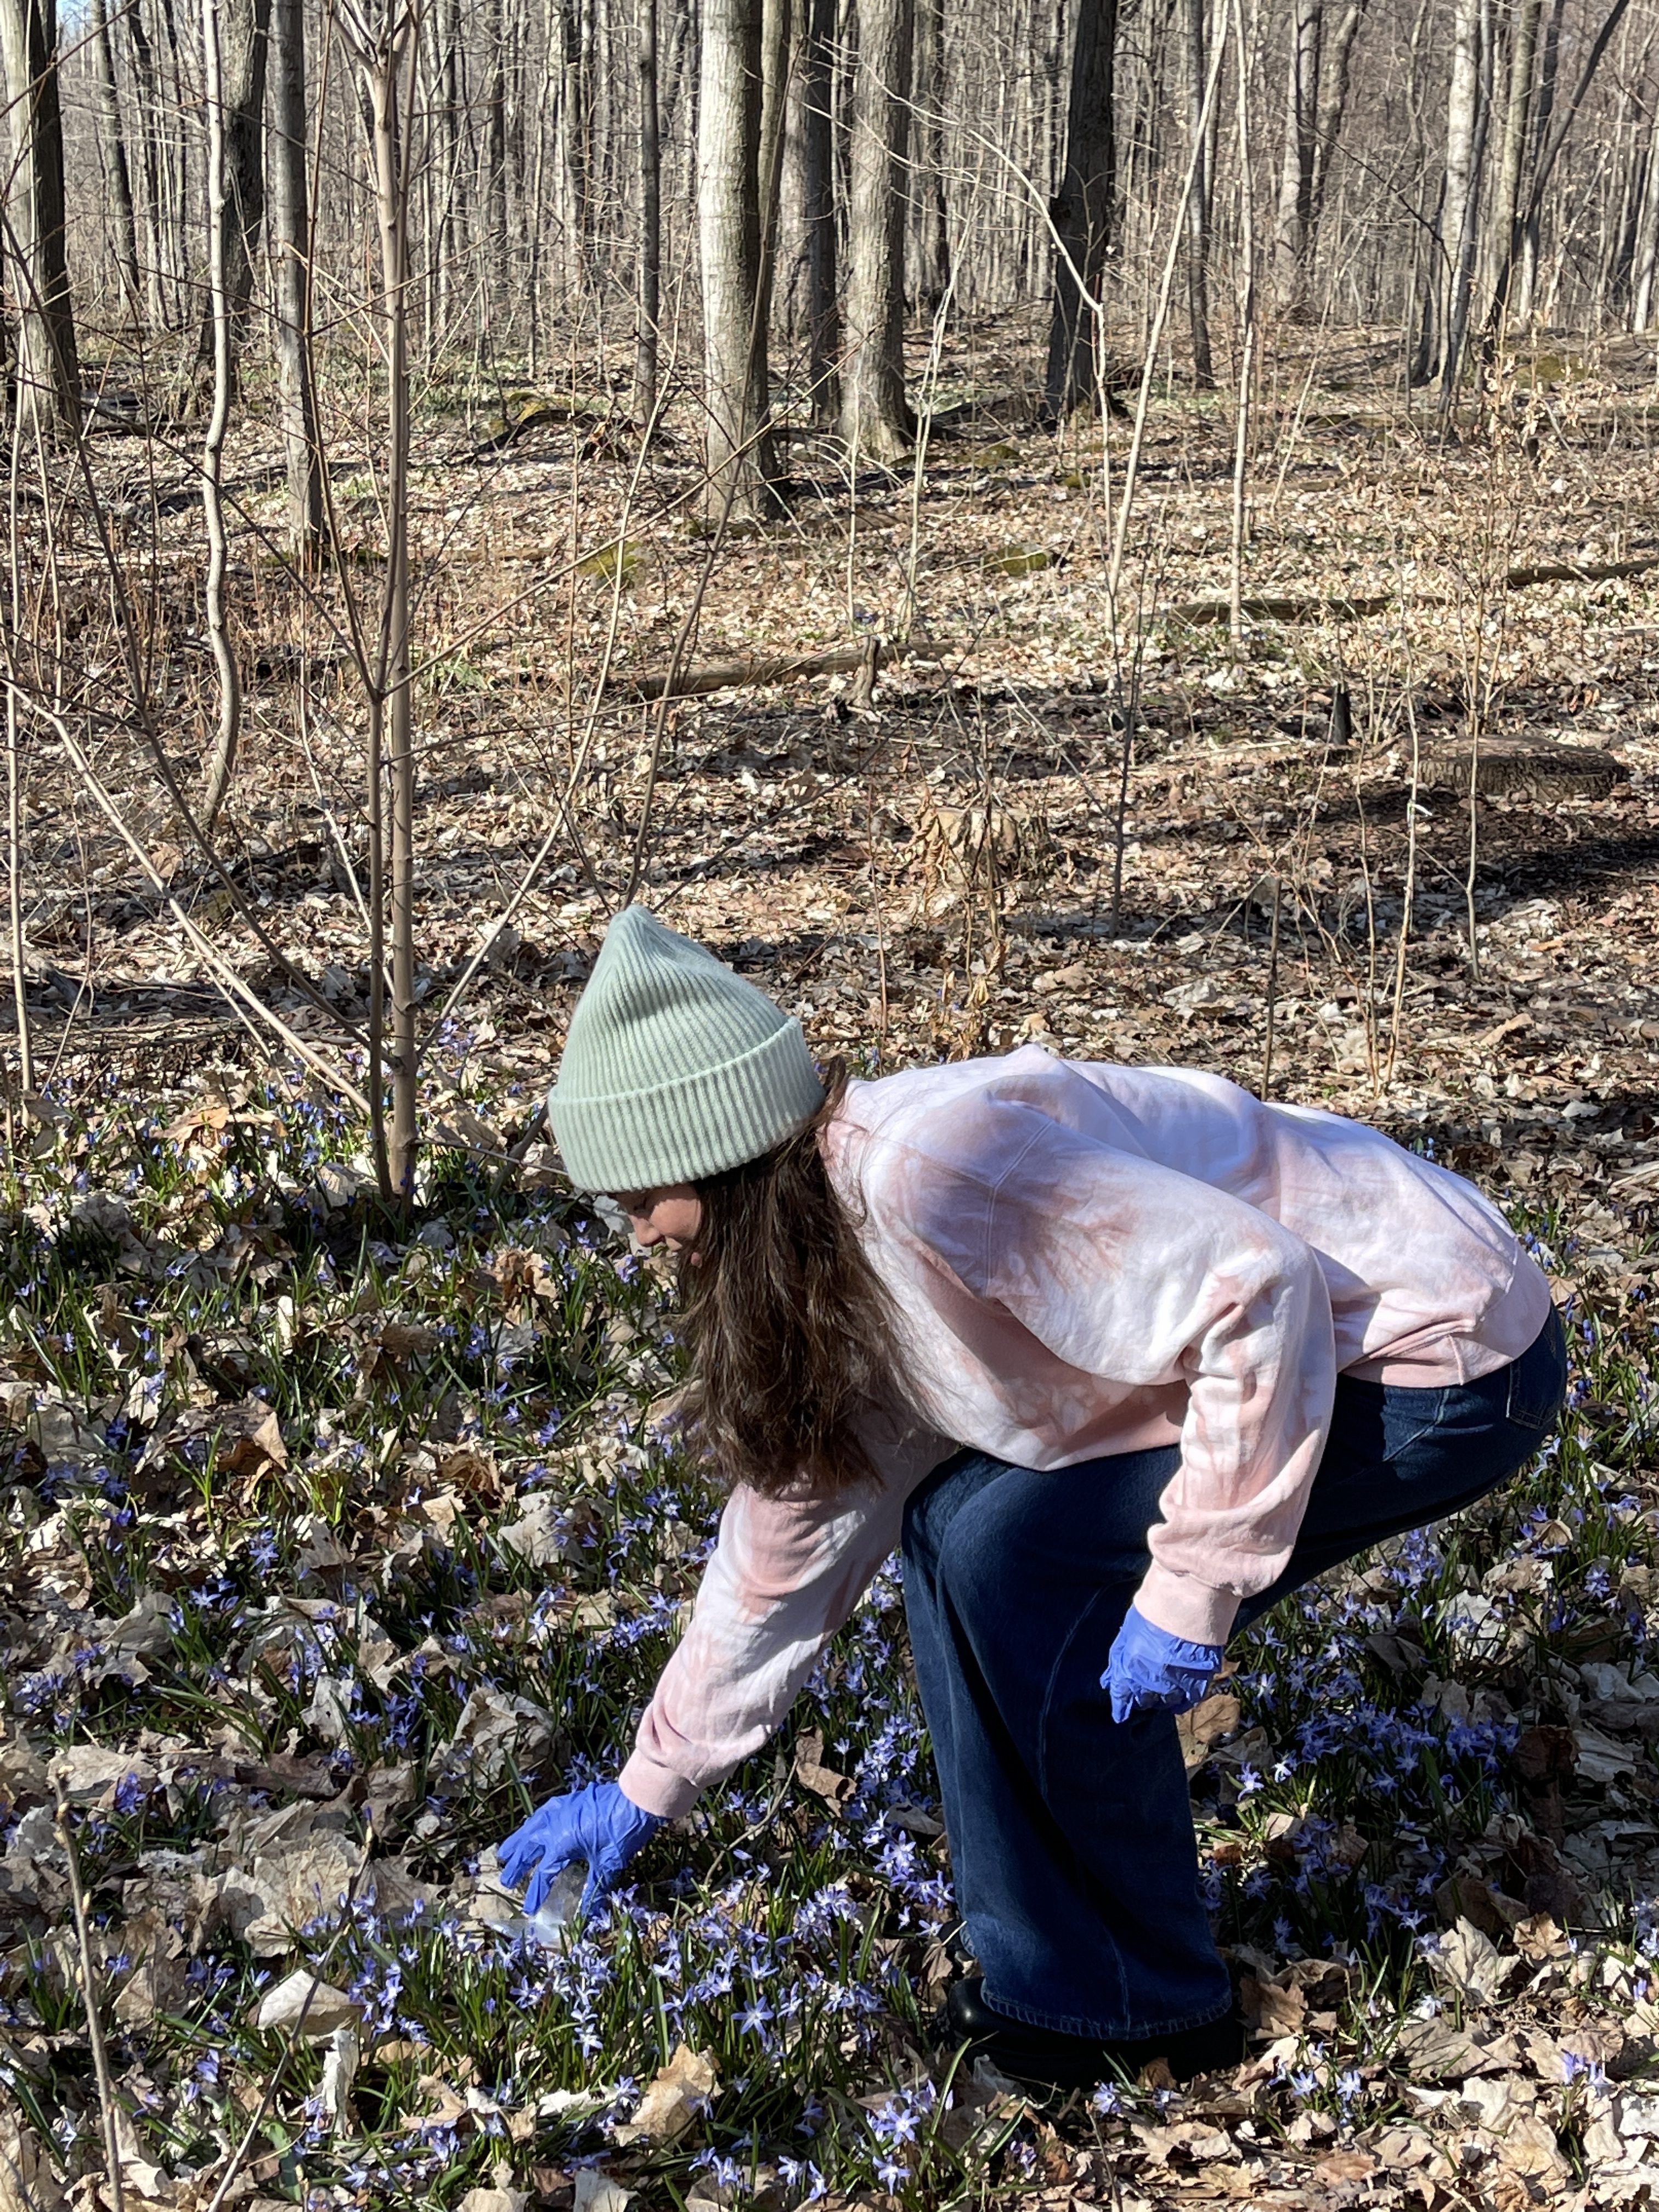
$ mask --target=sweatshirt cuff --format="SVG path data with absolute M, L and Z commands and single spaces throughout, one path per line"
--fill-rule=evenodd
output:
M 1238 1594 L 1212 1588 L 1153 1562 L 1148 1568 L 1133 1603 L 1147 1621 L 1181 1639 L 1212 1646 L 1224 1646 L 1242 1601 Z
M 642 1750 L 636 1749 L 624 1765 L 617 1779 L 622 1792 L 636 1808 L 665 1820 L 678 1819 L 690 1809 L 701 1793 L 698 1786 Z

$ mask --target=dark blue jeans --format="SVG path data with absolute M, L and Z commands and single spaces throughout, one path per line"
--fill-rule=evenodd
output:
M 1201 1903 L 1188 1788 L 1173 1717 L 1154 1711 L 1115 1724 L 1100 1680 L 1115 1635 L 1149 1561 L 1146 1535 L 1179 1455 L 1172 1447 L 1097 1459 L 1054 1472 L 1029 1471 L 969 1451 L 940 1467 L 910 1500 L 902 1532 L 905 1601 L 921 1693 L 933 1744 L 959 1905 L 994 2007 L 1036 2027 L 1103 2039 L 1139 2038 L 1204 2023 L 1230 2008 L 1230 1985 Z M 1565 1389 L 1565 1344 L 1554 1315 L 1531 1348 L 1513 1364 L 1471 1384 L 1423 1391 L 1340 1378 L 1330 1432 L 1292 1557 L 1277 1583 L 1240 1610 L 1240 1627 L 1313 1577 L 1383 1539 L 1444 1516 L 1473 1502 L 1528 1462 L 1552 1428 Z

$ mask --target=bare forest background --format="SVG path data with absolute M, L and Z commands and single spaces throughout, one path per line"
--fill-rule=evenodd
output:
M 67 776 L 75 812 L 166 896 L 179 859 L 233 900 L 294 1001 L 325 1024 L 306 1062 L 365 1106 L 383 1195 L 413 1190 L 422 999 L 437 972 L 416 945 L 422 766 L 465 740 L 432 727 L 432 701 L 517 634 L 516 685 L 561 695 L 512 768 L 546 830 L 443 1006 L 452 1013 L 537 879 L 570 865 L 607 906 L 646 887 L 681 696 L 839 672 L 867 714 L 882 665 L 967 669 L 987 618 L 926 582 L 956 565 L 934 495 L 963 455 L 994 471 L 1002 431 L 1051 441 L 1042 483 L 1081 494 L 1097 566 L 1045 544 L 980 547 L 981 580 L 1065 570 L 1071 605 L 1091 597 L 1093 675 L 1119 701 L 1110 912 L 1121 922 L 1132 757 L 1158 599 L 1186 553 L 1167 496 L 1138 508 L 1152 447 L 1176 432 L 1177 477 L 1225 484 L 1226 623 L 1234 666 L 1249 664 L 1250 625 L 1284 611 L 1248 586 L 1275 567 L 1259 526 L 1346 392 L 1385 404 L 1422 452 L 1486 451 L 1484 595 L 1528 527 L 1505 471 L 1518 455 L 1537 520 L 1549 502 L 1539 435 L 1621 374 L 1606 342 L 1650 328 L 1659 259 L 1658 27 L 1646 0 L 1144 0 L 949 11 L 935 0 L 435 0 L 416 7 L 349 0 L 100 0 L 61 18 L 51 0 L 3 0 L 8 150 L 3 251 L 13 517 L 7 744 L 16 1077 L 33 1088 L 27 1004 L 29 778 Z M 228 872 L 246 834 L 241 807 L 310 785 L 362 928 L 352 1022 L 260 928 Z M 696 660 L 753 576 L 733 550 L 765 536 L 814 612 L 781 595 L 736 659 Z M 981 757 L 977 827 L 907 817 L 993 891 L 999 799 Z M 539 549 L 512 545 L 489 517 L 532 453 L 543 469 Z M 297 1032 L 222 952 L 212 971 L 243 1023 L 291 1054 Z M 1345 645 L 1316 657 L 1340 741 L 1353 732 Z M 1461 678 L 1476 752 L 1495 708 L 1492 665 Z M 607 744 L 631 713 L 643 732 L 624 795 Z M 1339 596 L 1322 609 L 1340 623 L 1376 611 Z

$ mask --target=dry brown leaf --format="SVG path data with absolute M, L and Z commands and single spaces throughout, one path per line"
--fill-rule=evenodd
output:
M 154 1908 L 143 1907 L 128 1912 L 119 1924 L 119 1949 L 133 1961 L 131 1970 L 116 1996 L 112 2008 L 115 2017 L 124 2026 L 133 2029 L 149 2025 L 159 2012 L 173 2009 L 182 2002 L 187 1989 L 187 1964 L 184 1936 Z
M 494 1458 L 490 1454 L 471 1445 L 447 1451 L 440 1456 L 436 1470 L 441 1481 L 465 1494 L 480 1497 L 491 1503 L 500 1503 L 504 1494 Z
M 708 2110 L 718 2091 L 718 2075 L 713 2058 L 682 2043 L 647 2087 L 630 2122 L 614 2129 L 618 2143 L 641 2142 L 659 2146 L 679 2141 Z
M 557 1498 L 545 1491 L 529 1497 L 519 1518 L 499 1528 L 498 1540 L 521 1556 L 531 1566 L 550 1567 L 566 1557 L 574 1533 Z
M 1396 2047 L 1397 2055 L 1413 2078 L 1431 2081 L 1462 2077 L 1481 2071 L 1491 2063 L 1490 2055 L 1465 2032 L 1438 2018 L 1424 2021 L 1409 2020 L 1401 2030 Z
M 1464 1996 L 1480 2003 L 1495 2002 L 1517 1970 L 1518 1961 L 1500 1954 L 1490 1937 L 1467 1918 L 1459 1918 L 1453 1928 L 1440 1937 L 1437 1949 L 1430 1954 L 1428 1964 L 1435 1976 Z
M 1398 2170 L 1411 2170 L 1427 2163 L 1436 2153 L 1433 2141 L 1425 2130 L 1411 2126 L 1391 2126 L 1377 2139 L 1375 2145 L 1376 2156 L 1384 2166 Z
M 1356 2148 L 1337 2149 L 1322 2154 L 1315 2160 L 1314 2172 L 1323 2184 L 1358 2182 L 1368 2179 L 1378 2171 L 1379 2160 L 1369 2151 Z
M 611 2176 L 596 2168 L 585 2167 L 578 2170 L 574 2178 L 573 2212 L 627 2212 L 627 2207 L 634 2201 L 634 2193 Z
M 1565 2182 L 1570 2171 L 1553 2130 L 1536 2111 L 1521 2110 L 1509 2112 L 1496 2136 L 1495 2154 L 1501 2164 L 1522 2178 L 1552 2186 Z
M 155 1763 L 143 1754 L 113 1750 L 100 1745 L 75 1745 L 56 1754 L 50 1762 L 49 1771 L 52 1781 L 61 1785 L 70 1803 L 80 1806 L 111 1802 L 118 1784 L 131 1776 L 146 1786 L 155 1780 Z
M 1296 1985 L 1282 1986 L 1275 1980 L 1245 1976 L 1240 1984 L 1240 1998 L 1246 2019 L 1263 2034 L 1276 2037 L 1297 2034 L 1304 2027 L 1308 2006 L 1303 1990 Z
M 426 1357 L 436 1350 L 441 1340 L 437 1330 L 425 1324 L 386 1321 L 381 1324 L 370 1345 L 365 1347 L 366 1361 L 370 1352 L 376 1355 L 376 1362 L 400 1363 Z
M 1224 2131 L 1200 2122 L 1182 2121 L 1169 2130 L 1172 2147 L 1179 2149 L 1195 2160 L 1208 2161 L 1231 2156 L 1235 2149 L 1231 2139 Z
M 1209 1696 L 1191 1710 L 1176 1717 L 1176 1727 L 1184 1765 L 1188 1776 L 1203 1767 L 1215 1743 L 1237 1729 L 1242 1713 L 1238 1698 L 1228 1692 L 1218 1692 Z
M 285 1472 L 289 1462 L 277 1414 L 258 1400 L 251 1400 L 246 1407 L 229 1408 L 230 1413 L 239 1417 L 234 1425 L 227 1419 L 216 1462 L 218 1470 L 247 1480 L 259 1480 L 272 1471 Z
M 353 2131 L 357 2124 L 352 2092 L 362 2057 L 361 2039 L 355 2025 L 337 2026 L 326 2039 L 317 2097 L 332 2130 Z
M 832 1804 L 839 1805 L 852 1795 L 854 1785 L 849 1778 L 823 1763 L 824 1743 L 821 1733 L 809 1733 L 796 1739 L 794 1774 L 805 1788 Z
M 43 1799 L 49 1794 L 51 1786 L 47 1765 L 24 1737 L 17 1736 L 0 1744 L 0 1808 L 15 1809 L 26 1800 Z
M 47 2160 L 39 2138 L 15 2117 L 0 2111 L 0 2212 L 55 2212 L 64 2198 Z
M 344 1992 L 321 1980 L 308 1969 L 300 1968 L 264 1995 L 254 2014 L 255 2025 L 262 2030 L 285 2029 L 299 2026 L 302 2035 L 311 2040 L 325 2041 L 337 2029 L 356 2027 L 362 2021 L 362 2007 Z

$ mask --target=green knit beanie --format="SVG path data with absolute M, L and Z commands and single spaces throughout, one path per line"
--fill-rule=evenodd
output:
M 800 1127 L 823 1103 L 823 1089 L 799 1024 L 703 948 L 671 931 L 640 906 L 630 906 L 614 918 L 572 1021 L 548 1108 L 559 1151 L 572 1181 L 580 1188 L 606 1193 L 639 1192 L 705 1177 L 759 1158 Z

